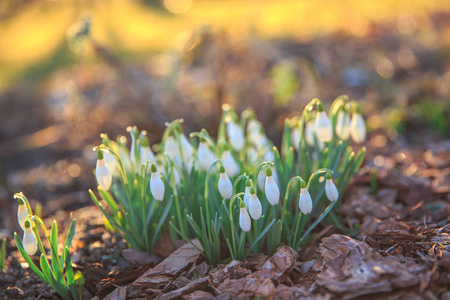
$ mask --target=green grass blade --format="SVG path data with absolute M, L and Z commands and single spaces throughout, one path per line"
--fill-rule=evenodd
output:
M 154 232 L 154 235 L 151 242 L 151 247 L 153 250 L 154 243 L 155 245 L 156 237 L 157 237 L 160 230 L 167 217 L 169 211 L 171 207 L 173 200 L 173 196 L 172 196 L 166 205 L 166 206 L 163 212 L 160 217 L 159 221 L 156 228 Z
M 247 249 L 246 256 L 248 255 L 248 254 L 254 246 L 258 243 L 260 239 L 264 237 L 265 235 L 275 222 L 275 219 L 273 219 L 264 229 L 256 238 L 253 242 L 251 246 Z
M 0 254 L 0 270 L 5 271 L 5 267 L 6 253 L 6 238 L 4 238 L 2 244 Z
M 52 287 L 63 299 L 72 300 L 67 290 L 67 287 L 63 285 L 59 282 L 56 279 L 44 254 L 41 254 L 40 259 L 40 265 L 42 270 L 45 275 L 49 280 Z

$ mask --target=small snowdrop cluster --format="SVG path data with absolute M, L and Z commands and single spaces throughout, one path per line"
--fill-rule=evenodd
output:
M 37 240 L 35 234 L 32 229 L 31 224 L 31 212 L 29 212 L 29 209 L 26 204 L 21 198 L 17 198 L 18 200 L 18 206 L 17 219 L 20 226 L 24 232 L 23 237 L 23 244 L 24 250 L 30 255 L 34 255 L 37 250 Z

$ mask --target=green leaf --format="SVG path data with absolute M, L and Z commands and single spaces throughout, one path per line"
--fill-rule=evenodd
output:
M 50 284 L 50 283 L 46 278 L 46 277 L 37 267 L 33 262 L 29 256 L 24 249 L 23 246 L 22 242 L 17 233 L 14 233 L 14 237 L 16 244 L 17 247 L 19 251 L 30 267 L 31 269 L 36 275 L 47 283 Z
M 4 238 L 2 244 L 0 254 L 0 270 L 5 271 L 5 267 L 6 253 L 6 238 Z
M 67 248 L 66 247 L 70 249 L 73 239 L 75 232 L 76 225 L 76 221 L 74 218 L 71 223 L 71 225 L 67 233 L 66 238 L 64 245 L 64 248 Z M 61 269 L 62 269 L 65 262 L 65 251 L 63 251 L 62 256 L 60 261 L 61 265 Z
M 71 295 L 73 300 L 78 300 L 78 294 L 76 289 L 74 276 L 71 259 L 69 251 L 69 249 L 66 245 L 63 252 L 65 257 L 65 267 L 66 273 L 67 283 L 69 287 L 69 291 Z
M 151 248 L 152 250 L 155 243 L 157 237 L 160 230 L 167 217 L 169 210 L 170 210 L 173 199 L 173 196 L 172 196 L 166 205 L 166 206 L 161 216 L 160 217 L 159 221 L 155 230 L 154 233 L 151 243 Z
M 273 219 L 264 229 L 257 237 L 253 242 L 251 246 L 247 249 L 246 256 L 248 255 L 248 254 L 254 246 L 258 243 L 260 239 L 264 237 L 265 235 L 275 222 L 275 219 Z
M 44 254 L 41 254 L 40 259 L 40 265 L 43 272 L 50 282 L 50 284 L 52 287 L 63 299 L 72 300 L 72 299 L 69 294 L 66 286 L 62 285 L 61 283 L 57 281 Z

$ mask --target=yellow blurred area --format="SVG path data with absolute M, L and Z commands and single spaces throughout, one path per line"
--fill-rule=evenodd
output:
M 72 24 L 84 13 L 90 14 L 92 19 L 92 37 L 99 43 L 110 48 L 115 52 L 130 55 L 139 55 L 176 48 L 183 34 L 204 25 L 210 25 L 214 29 L 227 31 L 231 37 L 241 38 L 251 31 L 264 38 L 285 37 L 302 40 L 340 30 L 362 37 L 369 32 L 371 23 L 389 21 L 395 23 L 399 17 L 419 21 L 431 13 L 439 11 L 450 11 L 449 0 L 431 0 L 427 1 L 395 0 L 371 1 L 350 0 L 344 1 L 317 0 L 313 1 L 301 0 L 258 0 L 245 1 L 239 0 L 161 0 L 163 4 L 149 5 L 144 2 L 119 0 L 97 1 L 37 1 L 25 2 L 11 15 L 2 15 L 6 1 L 2 3 L 0 10 L 0 89 L 6 85 L 20 79 L 22 73 L 43 61 L 51 61 L 58 49 L 67 49 L 66 34 L 68 27 Z M 70 58 L 71 53 L 67 50 L 65 55 Z M 401 22 L 399 29 L 404 27 Z

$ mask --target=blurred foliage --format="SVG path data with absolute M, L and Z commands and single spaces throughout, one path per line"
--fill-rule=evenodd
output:
M 299 87 L 299 80 L 292 65 L 292 64 L 286 62 L 275 65 L 271 71 L 272 86 L 275 103 L 280 106 L 286 105 L 291 99 L 297 91 Z

